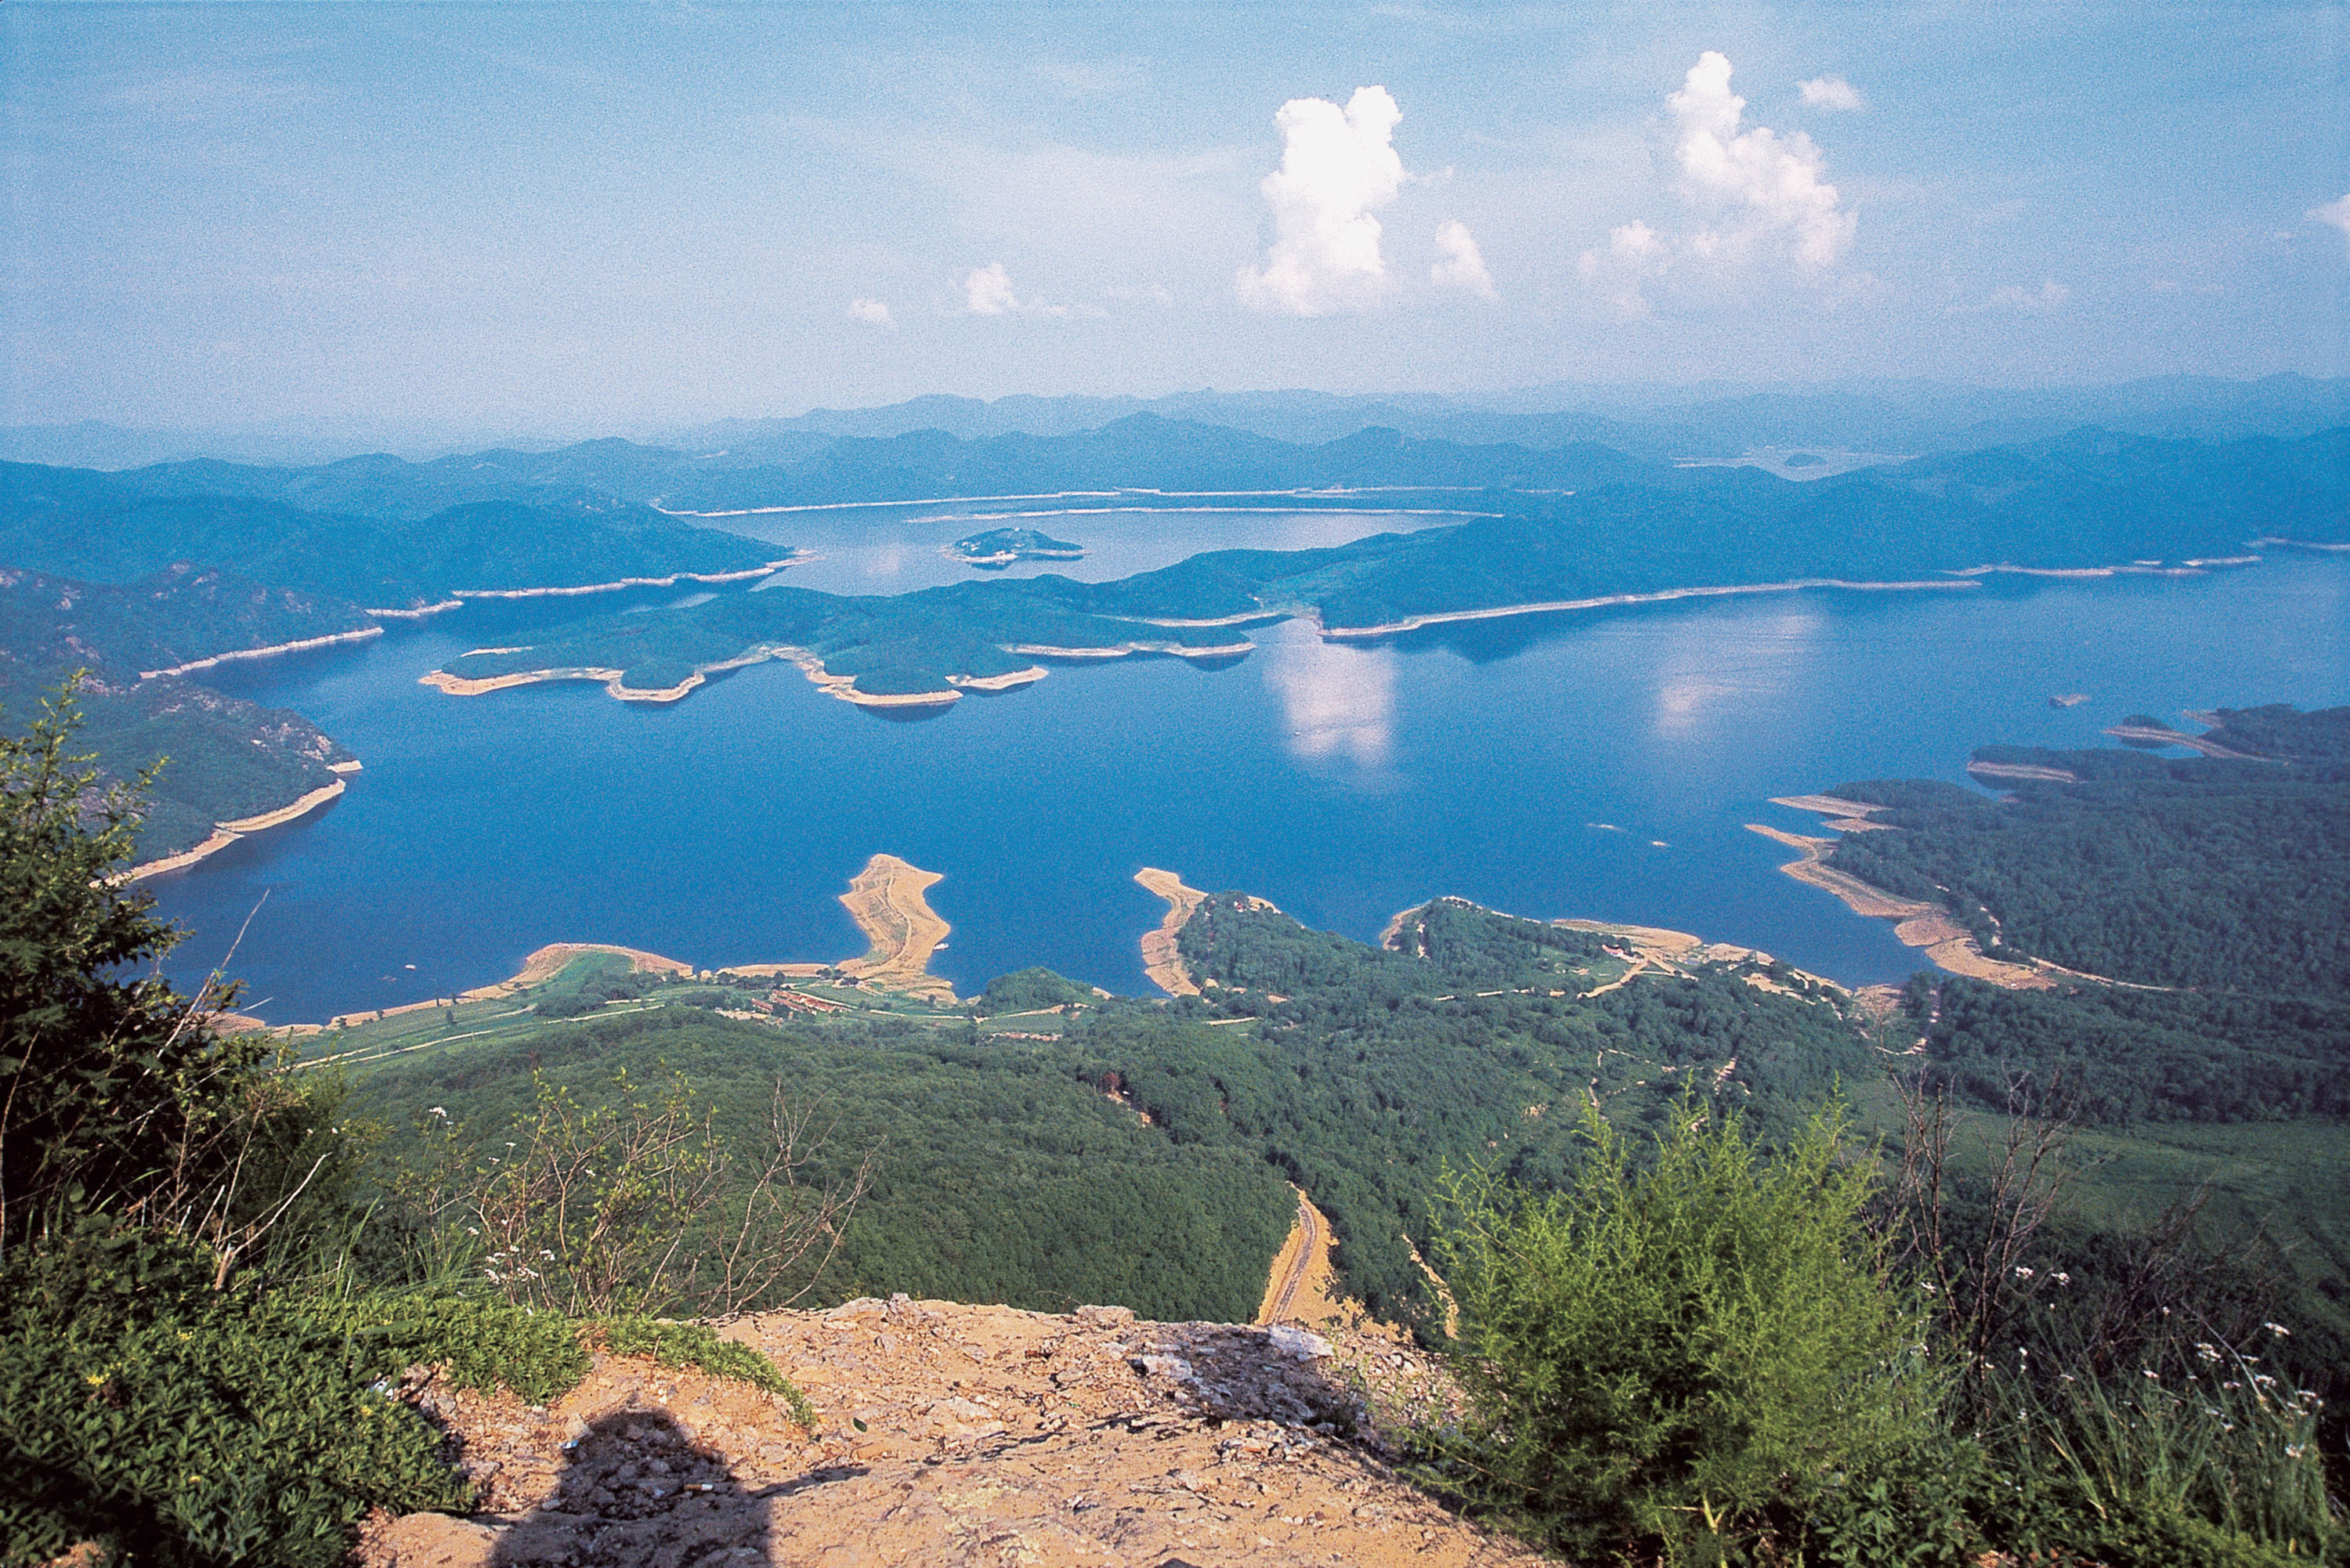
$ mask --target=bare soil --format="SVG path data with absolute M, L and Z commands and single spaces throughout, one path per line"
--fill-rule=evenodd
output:
M 1090 1307 L 1062 1315 L 899 1299 L 858 1301 L 828 1313 L 780 1313 L 740 1320 L 725 1332 L 766 1351 L 806 1390 L 818 1415 L 813 1432 L 795 1425 L 780 1401 L 739 1384 L 614 1357 L 556 1406 L 411 1389 L 485 1489 L 484 1511 L 464 1520 L 424 1514 L 371 1520 L 356 1561 L 366 1568 L 486 1568 L 490 1564 L 800 1564 L 1037 1568 L 1222 1568 L 1228 1564 L 1519 1565 L 1541 1561 L 1528 1547 L 1453 1516 L 1396 1476 L 1387 1436 L 1408 1411 L 1450 1411 L 1456 1397 L 1436 1365 L 1383 1334 L 1139 1322 L 1126 1309 Z

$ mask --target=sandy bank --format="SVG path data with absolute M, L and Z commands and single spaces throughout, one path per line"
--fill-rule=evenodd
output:
M 962 692 L 951 689 L 927 692 L 876 694 L 856 690 L 853 676 L 837 675 L 826 670 L 819 657 L 809 650 L 787 645 L 759 645 L 732 659 L 700 666 L 676 685 L 655 690 L 628 687 L 623 670 L 594 666 L 555 667 L 482 678 L 463 677 L 440 670 L 419 677 L 419 682 L 455 696 L 476 696 L 527 685 L 573 680 L 599 681 L 610 696 L 621 701 L 662 703 L 677 701 L 705 683 L 709 676 L 779 659 L 793 662 L 811 682 L 837 699 L 862 706 L 880 708 L 943 706 L 959 700 Z M 1023 683 L 1015 677 L 985 678 L 1009 685 Z
M 681 572 L 656 577 L 633 577 L 589 585 L 500 589 L 449 589 L 452 597 L 460 602 L 473 599 L 504 600 L 586 596 L 640 587 L 670 587 L 684 581 L 717 585 L 756 579 L 789 566 L 801 557 L 796 550 L 790 556 L 755 567 L 729 572 L 710 574 Z
M 346 1027 L 449 1005 L 452 1002 L 462 1003 L 510 999 L 530 987 L 555 978 L 579 957 L 604 952 L 629 959 L 631 971 L 686 977 L 694 972 L 691 964 L 641 950 L 599 943 L 556 943 L 541 947 L 527 956 L 522 969 L 507 980 L 458 992 L 452 997 L 435 997 L 381 1009 L 364 1010 L 335 1016 L 327 1027 Z M 314 1031 L 317 1026 L 292 1025 L 294 1032 Z
M 1082 549 L 1065 551 L 1045 550 L 1003 550 L 983 556 L 965 555 L 950 545 L 940 547 L 940 554 L 961 564 L 984 568 L 1004 566 L 1024 561 L 1076 561 L 1084 559 L 1086 552 Z
M 1133 880 L 1169 903 L 1169 909 L 1159 928 L 1142 936 L 1140 945 L 1147 977 L 1170 996 L 1200 995 L 1200 988 L 1192 980 L 1181 960 L 1178 943 L 1179 934 L 1207 894 L 1184 885 L 1176 873 L 1147 867 L 1135 874 Z
M 705 676 L 698 670 L 672 688 L 641 689 L 627 686 L 623 670 L 599 667 L 557 667 L 481 679 L 469 679 L 437 670 L 420 676 L 418 681 L 454 696 L 473 696 L 532 684 L 575 680 L 601 681 L 608 694 L 621 701 L 660 703 L 677 701 L 705 682 Z
M 1222 618 L 1155 618 L 1105 615 L 1100 618 L 1172 628 L 1209 628 L 1247 625 L 1252 623 L 1288 618 L 1295 610 L 1262 608 Z
M 2190 735 L 2167 727 L 2118 724 L 2105 730 L 2105 734 L 2126 741 L 2137 741 L 2185 747 L 2214 759 L 2256 761 L 2266 760 L 2252 753 L 2236 751 L 2201 736 Z M 2216 723 L 2216 716 L 2206 717 L 2190 715 L 2202 722 Z
M 421 619 L 463 607 L 463 601 L 452 598 L 424 606 L 410 608 L 365 608 L 362 612 L 371 617 L 402 619 Z
M 935 949 L 948 938 L 951 928 L 927 905 L 925 890 L 943 878 L 892 855 L 876 854 L 854 880 L 840 900 L 867 937 L 871 950 L 864 956 L 838 965 L 842 972 L 880 988 L 951 1005 L 956 1001 L 951 983 L 930 974 L 927 967 Z
M 2202 576 L 2210 567 L 2255 564 L 2262 558 L 2256 556 L 2186 559 L 2174 566 L 2158 561 L 2143 561 L 2106 566 L 2071 568 L 2031 568 L 2004 564 L 1992 564 L 1955 570 L 1953 576 L 1971 578 L 1993 574 L 2058 579 L 2103 579 L 2124 576 L 2147 576 L 2171 577 Z
M 1802 579 L 1771 584 L 1685 587 L 1642 594 L 1620 594 L 1562 601 L 1549 601 L 1408 617 L 1399 621 L 1367 627 L 1323 626 L 1322 636 L 1334 639 L 1367 639 L 1397 635 L 1436 625 L 1507 618 L 1524 615 L 1700 598 L 1835 588 L 1864 591 L 1911 591 L 1965 589 L 1978 586 L 1972 582 L 1946 580 L 1873 582 L 1835 579 Z
M 230 651 L 155 670 L 141 671 L 140 680 L 150 680 L 217 667 L 224 663 L 265 658 L 370 639 L 383 635 L 383 628 L 379 626 L 264 647 Z
M 1870 821 L 1872 814 L 1889 808 L 1877 805 L 1856 802 L 1828 794 L 1809 794 L 1772 798 L 1772 803 L 1797 810 L 1813 812 L 1829 818 L 1828 826 L 1840 831 L 1890 831 L 1889 826 Z
M 1896 921 L 1894 936 L 1906 946 L 1921 949 L 1939 968 L 2012 990 L 2053 989 L 2057 981 L 2037 965 L 2022 966 L 1989 959 L 1969 931 L 1956 924 L 1939 906 L 1903 899 L 1823 863 L 1839 841 L 1787 833 L 1764 825 L 1746 824 L 1748 829 L 1803 852 L 1799 858 L 1783 864 L 1779 869 L 1794 879 L 1834 894 L 1857 914 Z M 1829 797 L 1808 797 L 1827 802 L 1836 811 L 1854 804 Z M 1777 803 L 1790 805 L 1804 797 L 1785 797 Z
M 959 689 L 972 691 L 1001 691 L 1033 683 L 1045 678 L 1050 673 L 1044 666 L 1032 666 L 1023 670 L 992 677 L 975 677 L 961 675 L 950 675 L 946 678 L 950 684 Z
M 183 869 L 238 841 L 243 836 L 288 823 L 316 810 L 344 794 L 348 782 L 339 775 L 328 784 L 307 793 L 284 807 L 253 816 L 216 823 L 214 832 L 200 844 L 176 855 L 134 866 L 119 876 L 120 882 L 134 882 Z M 335 767 L 337 773 L 358 770 L 357 762 Z
M 2071 784 L 2079 782 L 2077 775 L 2066 770 L 2034 764 L 2005 763 L 1973 761 L 1968 764 L 1968 774 L 1978 778 L 2025 782 L 2044 782 Z
M 1005 651 L 1024 657 L 1055 658 L 1069 660 L 1111 660 L 1140 653 L 1156 653 L 1188 659 L 1216 659 L 1235 657 L 1253 651 L 1256 645 L 1245 639 L 1235 643 L 1202 646 L 1160 641 L 1130 641 L 1114 645 L 1086 648 L 1070 648 L 1036 644 L 1010 644 Z

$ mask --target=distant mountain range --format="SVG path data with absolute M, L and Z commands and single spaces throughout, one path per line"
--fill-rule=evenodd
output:
M 1372 428 L 1471 445 L 1508 442 L 1542 450 L 1591 441 L 1653 461 L 1731 458 L 1754 450 L 1826 449 L 1909 455 L 2044 439 L 2086 423 L 2133 434 L 2218 441 L 2262 434 L 2291 439 L 2350 421 L 2350 379 L 2281 374 L 2256 380 L 2169 376 L 2101 386 L 1991 389 L 1911 379 L 1839 382 L 1804 388 L 1555 384 L 1483 396 L 1192 391 L 1155 398 L 1016 395 L 990 400 L 932 395 L 878 408 L 814 410 L 791 418 L 740 419 L 633 432 L 646 443 L 756 462 L 802 462 L 837 438 L 887 439 L 931 430 L 966 440 L 1015 435 L 1061 437 L 1093 431 L 1136 414 L 1210 425 L 1294 443 L 1319 444 Z M 540 430 L 529 435 L 483 426 L 280 421 L 267 425 L 207 430 L 128 429 L 95 421 L 0 428 L 0 459 L 113 470 L 201 457 L 307 467 L 386 451 L 421 460 L 492 446 L 543 453 L 567 444 Z

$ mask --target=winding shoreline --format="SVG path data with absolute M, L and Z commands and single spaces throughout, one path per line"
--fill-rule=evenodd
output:
M 1877 582 L 1825 578 L 1813 578 L 1757 585 L 1696 587 L 1645 593 L 1600 596 L 1571 600 L 1537 602 L 1478 609 L 1412 615 L 1399 621 L 1366 627 L 1321 626 L 1320 635 L 1326 639 L 1348 640 L 1393 636 L 1436 625 L 1600 607 L 1666 602 L 1688 598 L 1729 597 L 1825 588 L 1872 591 L 1962 590 L 1979 586 L 1972 580 L 1921 580 Z
M 1133 880 L 1170 904 L 1160 925 L 1139 939 L 1146 976 L 1170 996 L 1201 995 L 1201 987 L 1193 981 L 1181 960 L 1178 944 L 1180 932 L 1207 894 L 1185 885 L 1176 873 L 1147 867 L 1135 873 Z
M 329 784 L 302 794 L 287 805 L 251 816 L 215 823 L 213 834 L 201 843 L 178 854 L 134 866 L 119 874 L 117 880 L 126 885 L 186 868 L 235 843 L 246 836 L 289 823 L 327 805 L 345 793 L 348 781 L 339 775 Z M 359 771 L 359 764 L 355 762 L 328 765 L 338 774 Z
M 1835 895 L 1857 915 L 1896 921 L 1894 935 L 1904 946 L 1920 950 L 1938 968 L 2012 990 L 2053 990 L 2058 982 L 2036 963 L 2027 966 L 1992 960 L 1983 953 L 1971 932 L 1955 923 L 1938 905 L 1901 898 L 1825 863 L 1840 840 L 1790 833 L 1766 825 L 1748 823 L 1748 830 L 1800 851 L 1799 857 L 1780 866 L 1783 875 Z M 1867 820 L 1870 815 L 1887 807 L 1815 794 L 1773 798 L 1773 804 L 1832 816 L 1826 826 L 1849 830 L 1883 827 Z
M 233 650 L 158 670 L 140 672 L 141 680 L 174 676 L 234 661 L 259 659 L 371 639 L 384 635 L 384 628 L 378 626 L 263 647 Z
M 855 675 L 839 675 L 826 669 L 821 657 L 807 648 L 761 644 L 733 659 L 698 667 L 675 686 L 655 689 L 631 688 L 625 683 L 626 670 L 605 666 L 557 666 L 486 677 L 463 677 L 439 669 L 419 677 L 418 682 L 452 696 L 472 697 L 528 685 L 575 680 L 598 681 L 617 701 L 663 703 L 677 701 L 705 683 L 708 676 L 775 659 L 792 661 L 810 682 L 836 699 L 870 709 L 943 707 L 961 700 L 967 691 L 1000 692 L 1045 680 L 1050 671 L 1039 664 L 993 676 L 947 674 L 943 690 L 899 693 L 872 693 L 857 689 Z M 1236 643 L 1201 647 L 1171 642 L 1132 641 L 1107 647 L 1075 649 L 1036 644 L 1010 644 L 1004 651 L 1019 656 L 1081 661 L 1109 661 L 1140 653 L 1158 653 L 1193 660 L 1241 657 L 1255 649 L 1253 641 Z M 514 652 L 521 649 L 485 649 L 480 651 Z
M 806 558 L 796 550 L 785 557 L 756 567 L 722 573 L 679 572 L 658 577 L 633 577 L 589 585 L 500 589 L 448 589 L 452 599 L 459 602 L 473 599 L 508 600 L 584 596 L 641 587 L 669 587 L 683 581 L 719 585 L 751 580 L 771 575 Z

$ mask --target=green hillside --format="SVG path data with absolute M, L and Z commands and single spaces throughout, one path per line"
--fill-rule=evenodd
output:
M 748 573 L 777 558 L 775 546 L 676 521 L 647 507 L 587 490 L 555 498 L 470 501 L 419 517 L 307 510 L 276 496 L 203 492 L 153 494 L 141 478 L 0 463 L 0 563 L 99 583 L 127 583 L 182 563 L 226 570 L 255 581 L 378 608 L 412 608 L 445 600 L 451 594 L 581 586 L 688 574 Z M 224 465 L 198 465 L 204 482 L 218 483 Z
M 808 649 L 866 691 L 947 691 L 955 680 L 1003 672 L 1005 650 L 1019 644 L 1100 649 L 1170 632 L 1129 624 L 1236 620 L 1311 611 L 1338 636 L 1510 607 L 1795 582 L 1922 583 L 1964 592 L 1977 568 L 2074 570 L 2244 557 L 2253 540 L 2281 533 L 2303 543 L 2342 542 L 2350 472 L 2343 431 L 2287 442 L 2262 440 L 2221 447 L 2084 432 L 2062 441 L 1857 472 L 1801 485 L 1751 470 L 1658 471 L 1562 494 L 1481 490 L 1474 504 L 1495 515 L 1315 551 L 1217 551 L 1117 582 L 1086 585 L 1051 575 L 876 599 L 733 596 L 645 616 L 590 616 L 521 653 L 470 657 L 449 669 L 466 679 L 567 666 L 626 669 L 630 687 L 671 687 L 690 672 L 781 643 Z M 988 472 L 994 484 L 1077 483 L 1064 473 Z M 1216 640 L 1195 628 L 1184 639 Z

